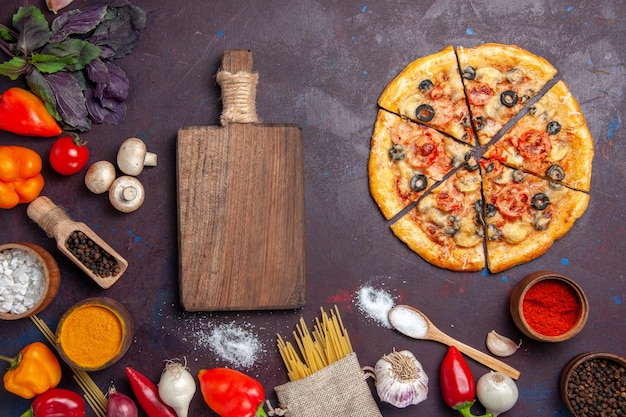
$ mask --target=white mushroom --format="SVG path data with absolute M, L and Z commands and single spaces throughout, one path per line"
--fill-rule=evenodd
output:
M 112 205 L 118 210 L 125 213 L 133 212 L 139 208 L 143 203 L 145 195 L 143 186 L 139 180 L 130 176 L 121 176 L 114 181 L 109 190 L 109 199 Z
M 117 155 L 117 165 L 122 172 L 128 175 L 136 176 L 140 174 L 145 166 L 157 166 L 157 155 L 148 151 L 145 144 L 140 138 L 129 138 L 122 143 Z
M 108 161 L 102 160 L 94 163 L 89 167 L 85 175 L 85 184 L 90 191 L 96 194 L 101 194 L 108 191 L 116 176 L 116 170 L 114 165 Z

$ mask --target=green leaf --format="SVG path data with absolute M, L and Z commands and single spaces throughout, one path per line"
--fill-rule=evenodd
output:
M 43 73 L 52 73 L 60 71 L 64 69 L 68 64 L 69 59 L 65 59 L 57 57 L 53 55 L 41 54 L 32 54 L 31 59 L 31 64 L 38 70 Z
M 49 25 L 45 17 L 39 9 L 35 6 L 29 6 L 27 7 L 20 7 L 13 17 L 12 21 L 13 25 L 19 33 L 17 43 L 18 50 L 27 55 L 32 51 L 42 47 L 49 41 L 50 35 Z
M 27 61 L 19 57 L 15 57 L 10 60 L 0 64 L 0 74 L 8 77 L 12 80 L 16 80 L 21 75 L 25 73 L 27 69 Z
M 13 34 L 11 30 L 5 26 L 0 24 L 0 39 L 1 39 L 8 42 L 16 42 L 16 39 Z
M 32 92 L 40 98 L 44 103 L 47 110 L 57 121 L 62 121 L 56 107 L 56 100 L 53 92 L 49 85 L 40 72 L 34 70 L 26 76 L 26 80 Z
M 102 51 L 99 47 L 94 45 L 89 42 L 78 39 L 71 38 L 60 42 L 50 43 L 43 48 L 42 54 L 54 56 L 58 58 L 59 62 L 63 62 L 66 66 L 61 69 L 68 71 L 72 71 L 84 69 L 89 63 L 100 56 Z

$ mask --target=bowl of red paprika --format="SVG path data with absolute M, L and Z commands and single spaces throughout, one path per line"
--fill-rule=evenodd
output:
M 563 275 L 550 271 L 537 271 L 524 277 L 513 289 L 510 300 L 510 311 L 513 319 L 518 328 L 527 336 L 535 340 L 547 342 L 560 342 L 570 339 L 579 333 L 585 325 L 588 317 L 589 305 L 587 298 L 582 288 L 573 280 Z

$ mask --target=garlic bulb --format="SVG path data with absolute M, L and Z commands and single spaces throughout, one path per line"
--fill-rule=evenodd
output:
M 376 378 L 376 389 L 381 401 L 389 403 L 399 408 L 404 408 L 410 405 L 418 404 L 427 398 L 428 388 L 428 377 L 421 364 L 410 351 L 403 350 L 401 351 L 396 351 L 384 356 L 378 360 L 375 366 L 374 371 Z
M 486 343 L 487 347 L 491 353 L 497 356 L 504 357 L 510 356 L 516 352 L 521 345 L 521 339 L 519 344 L 517 344 L 510 339 L 497 333 L 495 330 L 493 330 L 487 334 Z

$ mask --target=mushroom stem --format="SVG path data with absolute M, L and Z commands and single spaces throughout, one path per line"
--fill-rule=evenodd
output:
M 144 166 L 148 166 L 152 167 L 153 166 L 157 166 L 157 153 L 147 152 L 144 159 Z

